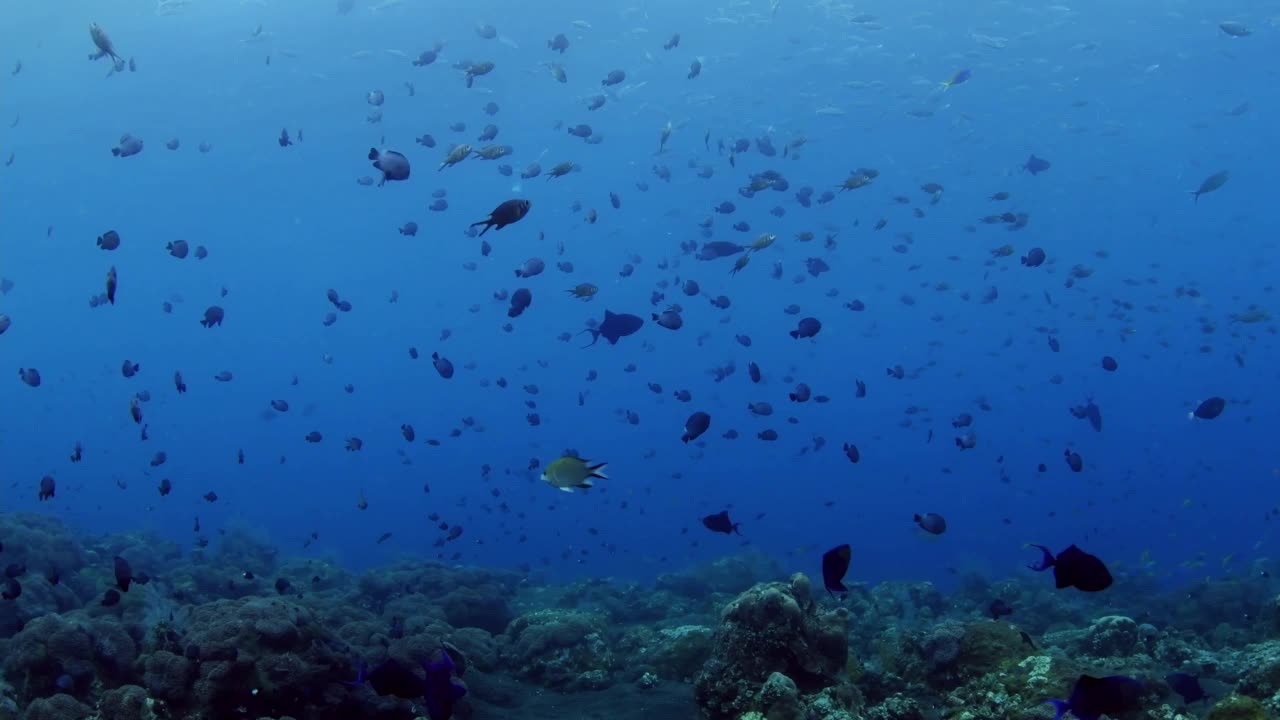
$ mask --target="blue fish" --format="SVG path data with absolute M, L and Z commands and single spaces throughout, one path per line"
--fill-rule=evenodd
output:
M 1055 720 L 1060 720 L 1065 713 L 1069 712 L 1079 720 L 1098 720 L 1104 714 L 1113 717 L 1138 709 L 1144 689 L 1140 681 L 1124 676 L 1110 676 L 1099 678 L 1087 675 L 1080 675 L 1068 700 L 1051 699 L 1047 701 L 1055 707 Z
M 448 720 L 452 717 L 454 706 L 467 692 L 466 688 L 454 679 L 456 667 L 447 650 L 442 645 L 441 660 L 424 664 L 426 679 L 423 685 L 424 691 L 423 695 L 427 706 L 429 720 Z
M 972 77 L 972 73 L 970 69 L 961 69 L 954 74 L 950 80 L 942 83 L 944 91 L 949 89 L 953 86 L 965 83 L 967 81 Z
M 1050 162 L 1042 158 L 1040 158 L 1032 154 L 1023 165 L 1022 168 L 1034 175 L 1048 170 L 1051 166 Z

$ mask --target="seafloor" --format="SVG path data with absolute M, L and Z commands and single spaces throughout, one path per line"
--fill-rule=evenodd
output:
M 47 720 L 182 718 L 406 719 L 427 716 L 425 706 L 353 684 L 361 661 L 373 668 L 390 657 L 415 668 L 447 647 L 469 692 L 453 712 L 458 719 L 893 720 L 1053 718 L 1048 698 L 1066 698 L 1079 675 L 1131 675 L 1147 683 L 1138 718 L 1237 720 L 1271 717 L 1280 706 L 1280 603 L 1268 572 L 1162 590 L 1154 580 L 1131 575 L 1104 594 L 1057 591 L 1044 575 L 995 582 L 970 574 L 948 595 L 925 582 L 855 586 L 842 602 L 760 556 L 736 556 L 661 577 L 650 588 L 590 579 L 565 585 L 543 584 L 514 571 L 407 562 L 355 575 L 322 560 L 285 558 L 247 533 L 230 531 L 211 547 L 185 553 L 177 544 L 135 534 L 80 538 L 48 515 L 0 514 L 0 560 L 22 593 L 0 601 L 0 719 Z M 1211 698 L 1188 707 L 1163 682 L 1172 671 L 1196 675 Z M 103 603 L 116 555 L 126 558 L 139 580 L 114 604 Z M 1006 602 L 1013 612 L 994 621 L 989 613 L 993 599 Z

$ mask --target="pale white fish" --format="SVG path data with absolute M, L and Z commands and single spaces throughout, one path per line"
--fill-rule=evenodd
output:
M 590 23 L 584 20 L 574 20 L 570 23 L 575 27 L 583 29 L 593 29 Z
M 396 49 L 384 49 L 384 53 L 385 53 L 394 57 L 405 59 L 409 58 L 409 55 L 403 51 Z
M 513 40 L 507 36 L 499 35 L 497 39 L 502 44 L 512 48 L 519 51 L 519 45 Z

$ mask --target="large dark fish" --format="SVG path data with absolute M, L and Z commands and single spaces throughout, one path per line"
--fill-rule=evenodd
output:
M 824 586 L 830 594 L 839 593 L 843 594 L 848 592 L 848 588 L 843 583 L 843 579 L 847 572 L 851 561 L 851 546 L 847 544 L 842 544 L 826 552 L 822 557 L 822 571 Z
M 1098 592 L 1110 587 L 1113 582 L 1113 578 L 1103 562 L 1095 556 L 1080 550 L 1076 545 L 1071 545 L 1055 557 L 1046 547 L 1039 545 L 1031 545 L 1043 551 L 1042 561 L 1027 567 L 1038 572 L 1053 568 L 1056 588 L 1060 589 L 1071 587 L 1087 592 Z
M 731 522 L 727 509 L 718 513 L 706 516 L 702 520 L 703 525 L 710 531 L 725 534 L 731 534 L 735 533 L 741 535 L 739 530 L 740 523 Z
M 599 338 L 603 337 L 608 340 L 610 344 L 616 344 L 619 339 L 634 334 L 643 326 L 644 321 L 641 317 L 624 313 L 616 314 L 606 309 L 604 319 L 598 326 L 582 331 L 593 335 L 593 340 L 586 347 L 596 344 Z
M 1055 720 L 1060 720 L 1065 713 L 1069 712 L 1079 720 L 1098 720 L 1104 714 L 1110 717 L 1118 717 L 1140 708 L 1144 687 L 1140 681 L 1124 676 L 1110 676 L 1099 678 L 1088 675 L 1081 675 L 1076 682 L 1069 699 L 1064 701 L 1056 699 L 1046 701 L 1055 706 Z

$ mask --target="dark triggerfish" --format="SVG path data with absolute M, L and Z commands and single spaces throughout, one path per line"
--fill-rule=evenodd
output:
M 612 344 L 616 344 L 619 338 L 634 334 L 643 326 L 644 321 L 641 317 L 624 313 L 616 314 L 606 309 L 604 319 L 595 327 L 588 328 L 582 332 L 592 334 L 594 340 L 585 347 L 596 344 L 600 337 L 605 337 Z
M 826 552 L 822 557 L 822 571 L 824 586 L 830 594 L 840 593 L 843 595 L 849 591 L 843 583 L 843 579 L 847 572 L 851 561 L 851 546 L 847 544 L 842 544 Z

